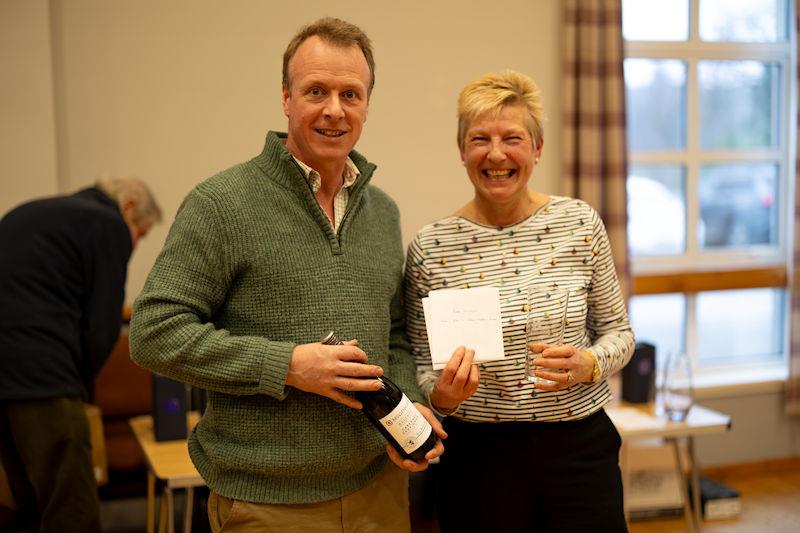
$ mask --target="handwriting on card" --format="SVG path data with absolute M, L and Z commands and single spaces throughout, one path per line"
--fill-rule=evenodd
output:
M 451 289 L 431 291 L 427 298 L 422 299 L 433 369 L 443 368 L 457 347 L 462 346 L 475 350 L 475 362 L 481 362 L 502 359 L 504 356 L 499 289 L 486 287 L 469 289 Z

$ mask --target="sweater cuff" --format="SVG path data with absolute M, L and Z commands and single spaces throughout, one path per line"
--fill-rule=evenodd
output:
M 283 400 L 288 394 L 288 389 L 286 385 L 286 378 L 291 357 L 294 348 L 297 344 L 284 342 L 268 342 L 262 368 L 262 373 L 259 386 L 259 391 L 264 394 Z

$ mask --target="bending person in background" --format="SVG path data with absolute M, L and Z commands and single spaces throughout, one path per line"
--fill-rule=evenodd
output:
M 409 246 L 405 279 L 408 329 L 417 362 L 419 380 L 434 409 L 447 416 L 443 424 L 449 436 L 447 453 L 441 457 L 438 512 L 443 532 L 481 531 L 626 532 L 618 456 L 621 439 L 602 407 L 611 399 L 606 378 L 621 369 L 632 355 L 634 339 L 617 278 L 605 229 L 597 213 L 583 201 L 537 192 L 527 187 L 543 150 L 543 109 L 539 91 L 533 80 L 512 70 L 483 76 L 464 87 L 458 102 L 458 142 L 463 163 L 474 190 L 474 199 L 453 214 L 424 227 Z M 421 299 L 436 289 L 486 286 L 500 288 L 505 359 L 481 364 L 481 382 L 474 394 L 445 369 L 441 374 L 432 370 Z M 524 373 L 528 287 L 570 290 L 563 344 L 543 346 L 536 375 L 554 381 L 549 385 L 529 384 Z
M 375 73 L 371 42 L 361 29 L 340 19 L 324 18 L 302 29 L 291 41 L 284 55 L 282 106 L 288 119 L 288 133 L 268 132 L 262 153 L 201 183 L 185 198 L 143 291 L 135 303 L 130 330 L 131 354 L 135 362 L 167 376 L 208 390 L 207 411 L 189 437 L 189 455 L 211 490 L 208 507 L 212 531 L 410 531 L 407 470 L 421 470 L 444 449 L 440 442 L 418 463 L 402 459 L 358 410 L 362 404 L 345 391 L 376 391 L 384 373 L 414 401 L 422 402 L 405 330 L 402 297 L 403 253 L 397 205 L 371 182 L 375 166 L 354 150 L 365 123 Z M 323 345 L 318 341 L 331 329 L 343 339 L 358 339 L 358 345 Z M 442 437 L 440 424 L 426 406 L 415 404 Z
M 83 402 L 89 399 L 93 380 L 110 354 L 120 334 L 128 261 L 136 244 L 162 216 L 145 184 L 134 178 L 108 178 L 74 194 L 31 201 L 12 209 L 0 221 L 0 457 L 19 510 L 20 526 L 43 532 L 100 532 L 99 507 L 89 441 L 89 431 Z

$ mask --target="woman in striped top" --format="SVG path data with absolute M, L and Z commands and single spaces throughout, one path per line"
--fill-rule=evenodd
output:
M 543 151 L 543 111 L 539 91 L 532 79 L 513 71 L 486 75 L 465 86 L 460 96 L 458 140 L 464 165 L 475 190 L 474 198 L 457 212 L 422 228 L 408 249 L 405 284 L 408 330 L 415 354 L 421 387 L 438 413 L 446 415 L 447 447 L 441 461 L 437 504 L 443 532 L 486 531 L 626 531 L 622 505 L 622 488 L 618 461 L 620 437 L 602 408 L 611 398 L 606 378 L 621 369 L 632 355 L 634 340 L 602 221 L 591 207 L 579 200 L 531 191 L 527 185 Z M 500 288 L 505 358 L 480 364 L 480 384 L 470 349 L 458 348 L 443 372 L 432 368 L 421 300 L 432 290 L 487 286 Z M 532 286 L 570 290 L 563 345 L 548 345 L 537 361 L 537 376 L 553 380 L 547 385 L 528 383 L 524 373 L 527 288 Z

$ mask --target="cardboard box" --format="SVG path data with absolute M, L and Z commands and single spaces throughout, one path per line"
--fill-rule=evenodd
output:
M 628 484 L 625 488 L 625 497 L 631 520 L 636 520 L 680 516 L 683 512 L 680 488 L 681 479 L 675 467 L 674 452 L 671 445 L 665 445 L 661 439 L 638 440 L 628 446 L 627 466 Z
M 102 486 L 108 483 L 108 472 L 105 441 L 103 429 L 102 416 L 102 412 L 98 406 L 90 404 L 85 404 L 85 410 L 89 424 L 90 438 L 91 444 L 94 475 L 98 486 Z
M 740 515 L 742 510 L 741 500 L 739 491 L 720 482 L 701 475 L 700 480 L 700 488 L 702 512 L 704 519 L 709 520 L 734 518 Z M 688 492 L 691 498 L 692 488 L 691 483 L 687 483 Z

